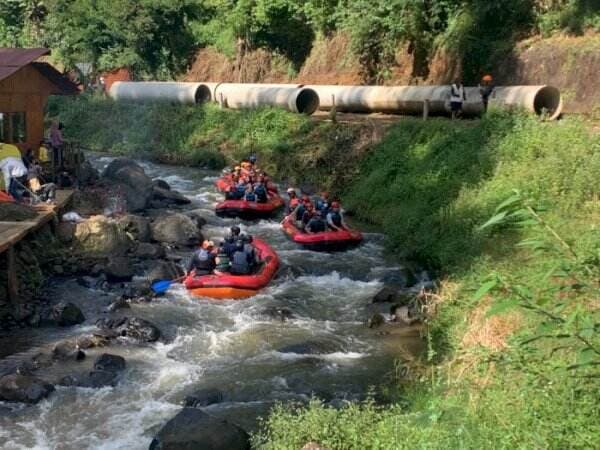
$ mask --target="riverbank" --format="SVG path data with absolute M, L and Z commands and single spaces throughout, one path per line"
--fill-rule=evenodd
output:
M 575 118 L 548 124 L 520 114 L 493 113 L 481 121 L 458 122 L 408 119 L 383 129 L 365 124 L 314 123 L 305 118 L 270 109 L 240 112 L 170 106 L 125 106 L 98 99 L 86 99 L 81 103 L 54 104 L 54 110 L 72 135 L 91 147 L 128 153 L 143 150 L 154 159 L 167 162 L 218 166 L 253 152 L 275 177 L 315 188 L 326 188 L 337 194 L 358 218 L 383 226 L 389 252 L 416 260 L 437 269 L 443 278 L 441 291 L 429 297 L 428 356 L 403 368 L 404 376 L 389 389 L 394 406 L 381 409 L 369 403 L 336 410 L 317 405 L 292 411 L 287 405 L 272 414 L 254 443 L 271 448 L 298 448 L 311 439 L 331 448 L 466 448 L 532 446 L 552 448 L 584 448 L 593 446 L 598 431 L 598 385 L 593 370 L 597 361 L 598 286 L 599 194 L 596 180 L 600 178 L 600 138 Z M 515 188 L 521 196 L 514 199 L 495 215 L 502 202 L 514 195 Z M 494 215 L 496 225 L 482 230 L 478 227 Z M 489 315 L 492 304 L 496 310 L 513 307 L 503 315 Z

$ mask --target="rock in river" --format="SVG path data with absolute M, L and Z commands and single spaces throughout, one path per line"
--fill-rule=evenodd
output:
M 161 429 L 150 444 L 149 450 L 246 450 L 250 450 L 249 436 L 244 430 L 229 422 L 212 416 L 197 408 L 184 408 Z
M 162 201 L 173 204 L 181 205 L 190 204 L 192 201 L 183 195 L 176 191 L 168 190 L 155 186 L 153 189 L 153 199 L 155 200 Z
M 68 302 L 60 302 L 52 308 L 51 313 L 51 318 L 60 326 L 70 326 L 79 324 L 85 322 L 85 317 L 79 308 L 75 304 Z
M 130 281 L 134 275 L 134 271 L 131 262 L 128 258 L 124 257 L 113 257 L 106 266 L 105 269 L 107 280 L 113 282 L 117 282 Z
M 54 386 L 32 376 L 17 374 L 11 374 L 0 378 L 0 400 L 11 402 L 19 402 L 32 404 L 40 401 L 54 391 Z
M 153 195 L 153 186 L 152 179 L 146 175 L 143 168 L 134 161 L 127 158 L 116 158 L 107 166 L 102 175 L 103 179 L 109 182 L 111 187 L 119 194 L 124 197 L 129 212 L 141 211 L 148 207 Z
M 107 255 L 116 256 L 126 254 L 132 245 L 132 241 L 123 229 L 114 220 L 101 216 L 94 216 L 86 221 L 78 224 L 77 225 L 73 239 L 74 248 L 87 256 L 103 256 Z
M 102 370 L 112 372 L 118 372 L 124 370 L 126 365 L 126 360 L 121 356 L 105 353 L 98 357 L 94 363 L 94 370 Z
M 126 366 L 126 362 L 124 358 L 120 356 L 105 353 L 99 356 L 94 363 L 94 369 L 86 375 L 80 376 L 70 375 L 62 378 L 59 384 L 65 386 L 75 386 L 91 388 L 99 388 L 107 386 L 115 386 L 118 381 L 119 373 L 123 371 Z
M 160 330 L 152 323 L 143 319 L 134 317 L 132 318 L 123 317 L 118 319 L 101 319 L 95 324 L 100 328 L 104 330 L 109 330 L 120 336 L 132 338 L 140 342 L 155 342 L 160 338 L 161 334 Z
M 204 388 L 206 389 L 201 389 L 186 397 L 184 403 L 186 407 L 194 407 L 196 408 L 203 407 L 222 402 L 224 397 L 223 392 L 218 389 L 214 388 Z
M 182 245 L 195 245 L 203 239 L 196 222 L 190 218 L 182 214 L 177 213 L 157 218 L 151 225 L 152 235 L 153 240 L 166 243 Z

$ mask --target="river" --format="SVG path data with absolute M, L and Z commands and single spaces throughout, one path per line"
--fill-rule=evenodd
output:
M 248 430 L 256 430 L 258 416 L 265 415 L 276 402 L 306 401 L 314 394 L 337 406 L 345 400 L 363 399 L 371 386 L 379 385 L 394 374 L 394 361 L 405 352 L 417 353 L 422 345 L 418 330 L 408 329 L 398 335 L 382 336 L 364 325 L 374 310 L 371 299 L 386 281 L 397 281 L 402 271 L 383 257 L 383 235 L 367 232 L 363 246 L 347 252 L 328 254 L 302 250 L 286 238 L 276 220 L 241 223 L 242 231 L 262 238 L 273 246 L 281 257 L 282 267 L 278 276 L 266 290 L 250 300 L 218 302 L 190 297 L 182 286 L 174 286 L 167 295 L 150 303 L 134 304 L 125 314 L 149 319 L 161 329 L 166 339 L 156 344 L 138 345 L 123 341 L 106 348 L 88 350 L 86 361 L 56 365 L 36 375 L 53 379 L 91 365 L 95 356 L 107 352 L 125 356 L 128 367 L 117 387 L 97 389 L 61 387 L 47 399 L 34 406 L 0 403 L 0 447 L 6 449 L 146 449 L 156 431 L 180 410 L 184 397 L 198 389 L 215 387 L 225 392 L 224 402 L 206 407 L 208 413 L 229 419 Z M 50 349 L 57 340 L 94 330 L 94 320 L 105 315 L 103 310 L 110 299 L 110 294 L 82 287 L 73 277 L 51 281 L 48 291 L 52 298 L 73 301 L 81 307 L 87 319 L 83 325 L 65 329 L 45 328 L 18 330 L 0 340 L 0 371 L 37 352 Z M 165 180 L 192 200 L 191 208 L 205 210 L 204 235 L 217 241 L 237 220 L 217 218 L 212 209 L 220 196 L 213 186 L 217 173 L 192 168 L 164 166 L 141 162 L 148 174 Z M 318 343 L 319 354 L 279 352 L 283 346 L 306 343 Z M 290 309 L 294 317 L 284 322 L 270 317 L 264 310 L 272 307 Z M 95 155 L 90 159 L 99 169 L 107 164 L 111 158 Z

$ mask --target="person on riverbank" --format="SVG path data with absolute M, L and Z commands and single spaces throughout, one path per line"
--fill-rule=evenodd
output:
M 39 198 L 39 200 L 48 203 L 54 203 L 56 196 L 56 184 L 52 183 L 46 183 L 42 184 L 43 179 L 42 176 L 42 168 L 37 160 L 33 160 L 28 170 L 27 176 L 29 188 L 33 194 Z
M 463 102 L 467 100 L 466 92 L 461 80 L 457 79 L 451 86 L 451 91 L 450 102 L 452 118 L 454 120 L 462 115 Z
M 63 147 L 64 143 L 63 132 L 63 125 L 56 120 L 53 121 L 50 129 L 48 138 L 52 149 L 52 158 L 53 166 L 55 169 L 63 165 Z
M 4 157 L 0 162 L 0 169 L 3 175 L 5 188 L 10 195 L 17 201 L 21 201 L 23 197 L 23 189 L 21 181 L 27 174 L 27 169 L 20 158 L 12 157 Z
M 198 276 L 207 275 L 212 274 L 216 267 L 215 256 L 213 252 L 214 248 L 214 243 L 211 241 L 205 240 L 200 248 L 193 255 L 188 265 L 187 272 L 188 275 L 193 272 Z
M 342 214 L 339 202 L 332 202 L 331 209 L 326 218 L 327 224 L 332 231 L 338 231 L 347 230 L 348 228 L 344 220 L 343 214 Z
M 482 77 L 481 83 L 479 85 L 479 90 L 483 106 L 484 112 L 485 114 L 488 109 L 489 98 L 492 96 L 494 88 L 493 83 L 493 76 L 487 74 Z
M 325 232 L 327 227 L 326 223 L 323 219 L 322 211 L 317 210 L 312 218 L 310 219 L 305 228 L 305 231 L 310 234 Z

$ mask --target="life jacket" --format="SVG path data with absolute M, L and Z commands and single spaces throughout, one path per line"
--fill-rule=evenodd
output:
M 342 225 L 342 217 L 340 213 L 338 212 L 333 211 L 329 212 L 328 216 L 331 220 L 335 226 L 341 227 Z
M 200 249 L 195 253 L 193 263 L 197 273 L 202 274 L 210 273 L 214 270 L 215 266 L 215 262 L 213 257 L 209 251 L 205 249 Z
M 41 146 L 38 150 L 38 157 L 40 162 L 49 162 L 50 160 L 48 149 L 44 146 Z
M 249 263 L 252 265 L 256 262 L 256 254 L 254 246 L 250 243 L 246 243 L 244 246 L 244 251 L 247 255 Z
M 257 197 L 254 192 L 250 191 L 245 193 L 245 200 L 248 201 L 253 202 L 257 201 Z
M 329 203 L 328 201 L 321 198 L 318 198 L 315 203 L 315 205 L 316 209 L 322 211 L 327 212 L 327 211 L 329 208 Z
M 224 251 L 220 251 L 217 256 L 216 259 L 216 265 L 215 269 L 221 272 L 224 272 L 229 271 L 230 267 L 230 258 L 228 254 Z
M 314 217 L 308 222 L 307 227 L 310 231 L 314 233 L 325 232 L 326 230 L 326 223 L 319 217 Z
M 235 242 L 233 238 L 229 237 L 225 241 L 224 249 L 226 254 L 231 258 L 235 252 L 236 250 L 236 246 Z
M 266 203 L 268 200 L 267 191 L 264 185 L 257 185 L 254 191 L 255 195 L 256 193 L 257 201 L 261 203 Z
M 235 274 L 244 275 L 250 273 L 250 265 L 248 259 L 248 254 L 243 250 L 236 250 L 232 258 L 231 269 L 231 273 Z

